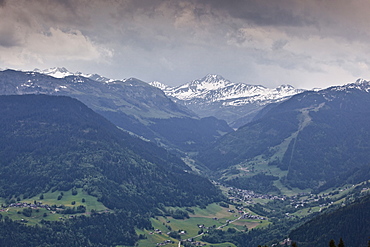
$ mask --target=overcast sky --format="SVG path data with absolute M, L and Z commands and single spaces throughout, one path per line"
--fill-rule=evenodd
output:
M 281 84 L 290 84 L 298 88 L 324 87 L 352 82 L 359 78 L 370 79 L 370 1 L 364 0 L 155 0 L 0 0 L 0 69 L 10 68 L 23 70 L 44 69 L 54 67 L 65 67 L 72 72 L 95 73 L 111 78 L 120 79 L 135 77 L 144 81 L 159 81 L 173 86 L 182 84 L 209 74 L 218 74 L 232 81 L 274 87 Z

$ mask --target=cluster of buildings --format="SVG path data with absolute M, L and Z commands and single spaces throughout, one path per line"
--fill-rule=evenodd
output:
M 253 215 L 246 213 L 244 213 L 241 218 L 244 219 L 252 219 L 263 220 L 267 220 L 267 218 L 257 215 Z
M 190 245 L 197 246 L 203 246 L 207 245 L 204 243 L 198 242 L 200 241 L 195 241 L 191 238 L 189 239 L 187 239 L 186 242 L 190 242 L 192 244 Z
M 286 200 L 286 196 L 284 195 L 279 195 L 259 194 L 254 192 L 254 191 L 238 189 L 233 187 L 229 187 L 229 195 L 233 196 L 230 198 L 233 199 L 236 203 L 241 201 L 246 202 L 252 203 L 253 201 L 253 199 L 259 199 L 278 200 Z
M 171 240 L 166 240 L 163 242 L 155 244 L 158 246 L 163 246 L 168 244 L 172 244 L 175 242 Z
M 53 208 L 49 205 L 48 204 L 44 204 L 41 202 L 28 203 L 26 202 L 19 202 L 17 203 L 12 203 L 7 206 L 7 207 L 22 208 L 33 208 L 31 209 L 46 208 L 47 210 L 51 210 Z

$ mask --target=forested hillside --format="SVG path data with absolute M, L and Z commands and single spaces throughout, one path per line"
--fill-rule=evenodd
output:
M 190 168 L 177 157 L 149 142 L 143 141 L 124 132 L 77 100 L 64 96 L 25 95 L 21 96 L 0 96 L 0 103 L 0 157 L 0 196 L 9 201 L 13 198 L 25 199 L 50 191 L 64 191 L 79 188 L 95 197 L 107 207 L 116 210 L 110 214 L 98 214 L 61 223 L 44 222 L 48 228 L 28 228 L 6 218 L 0 224 L 3 230 L 0 239 L 7 247 L 30 237 L 30 246 L 38 246 L 31 244 L 33 238 L 35 242 L 42 240 L 46 244 L 52 244 L 62 238 L 61 246 L 69 243 L 79 236 L 80 240 L 74 245 L 91 245 L 102 244 L 107 247 L 113 244 L 133 244 L 138 238 L 133 230 L 135 226 L 140 228 L 152 226 L 147 218 L 159 208 L 163 210 L 165 206 L 182 206 L 205 205 L 223 198 L 220 192 L 206 179 L 192 173 Z M 22 230 L 23 234 L 8 238 L 17 232 Z M 93 231 L 106 233 L 98 235 L 94 235 Z M 105 220 L 114 228 L 107 227 Z M 119 218 L 126 219 L 124 223 L 120 222 Z
M 1 176 L 0 185 L 0 196 L 7 197 L 22 195 L 26 198 L 51 189 L 68 190 L 74 187 L 80 187 L 97 197 L 109 208 L 123 208 L 131 210 L 148 210 L 155 207 L 160 203 L 167 205 L 190 205 L 208 203 L 220 197 L 219 193 L 211 183 L 205 179 L 189 172 L 191 169 L 180 160 L 163 149 L 157 147 L 151 143 L 132 137 L 118 129 L 112 124 L 76 100 L 66 97 L 56 97 L 41 95 L 27 95 L 23 96 L 0 96 L 1 127 L 0 134 L 0 172 Z
M 326 213 L 314 218 L 300 227 L 292 231 L 289 236 L 293 240 L 297 242 L 299 247 L 308 247 L 312 246 L 323 247 L 328 246 L 329 241 L 333 239 L 337 241 L 342 238 L 346 247 L 353 247 L 366 246 L 369 240 L 370 226 L 370 196 L 366 196 L 351 204 L 332 212 Z
M 247 169 L 252 170 L 262 163 L 280 170 L 281 182 L 290 187 L 297 187 L 301 189 L 327 187 L 325 183 L 329 182 L 331 186 L 338 186 L 347 182 L 356 183 L 369 179 L 368 166 L 370 158 L 370 111 L 368 107 L 370 103 L 369 82 L 366 81 L 341 87 L 335 87 L 324 90 L 307 92 L 293 96 L 291 99 L 271 107 L 254 121 L 219 139 L 214 147 L 209 148 L 199 155 L 199 159 L 211 169 L 220 170 L 239 164 Z
M 146 215 L 133 215 L 129 212 L 117 211 L 115 213 L 101 214 L 92 214 L 90 217 L 82 216 L 66 221 L 52 221 L 42 220 L 39 225 L 33 226 L 29 226 L 22 223 L 11 220 L 7 216 L 3 217 L 0 213 L 0 245 L 3 247 L 17 246 L 22 247 L 50 246 L 62 247 L 67 246 L 73 246 L 77 247 L 82 246 L 114 246 L 118 245 L 133 246 L 140 236 L 137 236 L 134 227 L 141 229 L 146 228 L 150 228 L 151 224 Z

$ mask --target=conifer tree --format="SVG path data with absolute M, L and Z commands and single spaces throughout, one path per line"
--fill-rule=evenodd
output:
M 338 247 L 345 247 L 344 243 L 342 238 L 340 238 L 340 243 L 339 241 Z
M 336 247 L 335 242 L 333 239 L 331 241 L 330 239 L 329 246 L 330 247 Z

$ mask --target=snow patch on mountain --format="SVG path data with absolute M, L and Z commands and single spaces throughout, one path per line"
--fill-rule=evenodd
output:
M 65 68 L 63 67 L 53 67 L 53 68 L 42 70 L 38 69 L 34 69 L 33 72 L 35 72 L 51 76 L 57 78 L 64 78 L 68 76 L 79 76 L 91 79 L 97 81 L 108 83 L 116 81 L 118 81 L 118 80 L 106 78 L 97 74 L 86 74 L 79 72 L 74 72 L 76 73 L 71 72 Z
M 167 85 L 157 81 L 155 81 L 147 83 L 152 86 L 160 89 L 165 92 L 167 91 L 171 91 L 173 88 Z
M 362 78 L 358 78 L 354 83 L 349 83 L 342 86 L 334 86 L 330 88 L 333 91 L 346 91 L 350 89 L 355 89 L 363 91 L 369 93 L 370 91 L 370 81 L 368 81 Z
M 33 72 L 35 72 L 52 76 L 56 78 L 63 78 L 67 76 L 75 75 L 75 73 L 73 73 L 67 70 L 66 68 L 62 67 L 61 68 L 57 67 L 53 67 L 53 68 L 41 70 L 39 69 L 34 69 Z

